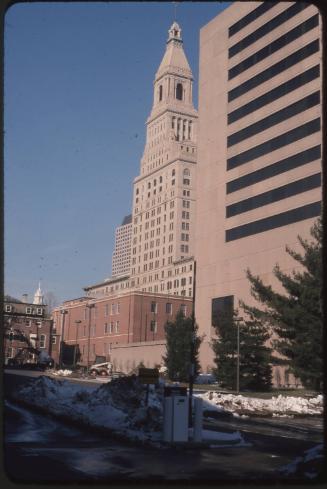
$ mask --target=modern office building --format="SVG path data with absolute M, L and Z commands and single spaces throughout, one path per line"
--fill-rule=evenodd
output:
M 189 264 L 194 252 L 195 192 L 197 149 L 197 112 L 193 106 L 192 95 L 193 75 L 184 52 L 180 26 L 175 21 L 169 30 L 165 53 L 155 76 L 152 109 L 147 122 L 146 142 L 140 169 L 140 174 L 134 181 L 132 246 L 131 255 L 131 277 L 136 287 L 140 287 L 143 291 L 152 292 L 170 293 L 174 295 L 192 295 L 192 284 L 193 266 Z
M 123 220 L 122 224 L 116 228 L 115 235 L 115 241 L 114 250 L 112 258 L 112 277 L 122 276 L 130 273 L 130 268 L 131 241 L 132 227 L 132 215 L 127 215 Z
M 201 362 L 204 369 L 213 364 L 212 351 L 209 344 L 214 334 L 212 314 L 232 305 L 237 308 L 239 299 L 253 303 L 245 273 L 247 268 L 276 289 L 280 285 L 271 272 L 277 262 L 284 271 L 291 271 L 298 265 L 285 251 L 286 245 L 300 251 L 297 235 L 308 238 L 310 229 L 321 212 L 321 95 L 322 82 L 321 75 L 322 39 L 320 14 L 313 4 L 301 2 L 235 2 L 200 30 L 199 115 L 196 236 L 197 288 L 195 310 L 201 333 L 206 335 L 201 354 Z

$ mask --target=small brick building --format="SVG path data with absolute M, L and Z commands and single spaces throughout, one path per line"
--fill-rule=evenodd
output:
M 39 304 L 31 303 L 26 301 L 26 295 L 24 300 L 19 300 L 9 296 L 5 296 L 3 306 L 4 348 L 4 363 L 7 364 L 9 359 L 14 358 L 23 349 L 31 346 L 41 351 L 46 351 L 50 356 L 57 355 L 58 343 L 56 333 L 53 328 L 53 324 L 52 320 L 47 313 L 47 306 L 44 304 Z M 35 356 L 31 355 L 31 360 L 34 360 Z M 24 337 L 27 339 L 25 342 Z
M 167 294 L 157 294 L 132 290 L 115 294 L 111 296 L 94 299 L 90 297 L 83 297 L 65 302 L 59 307 L 53 310 L 54 327 L 60 332 L 66 345 L 78 345 L 79 355 L 79 364 L 84 365 L 91 365 L 97 356 L 103 356 L 108 361 L 112 361 L 118 370 L 128 371 L 142 361 L 149 366 L 162 363 L 162 355 L 165 350 L 165 334 L 164 327 L 167 321 L 173 321 L 178 311 L 182 310 L 186 317 L 192 313 L 192 300 L 185 297 L 172 296 Z M 59 357 L 54 359 L 59 363 Z

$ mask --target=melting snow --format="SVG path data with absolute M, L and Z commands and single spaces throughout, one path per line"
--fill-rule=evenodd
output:
M 44 376 L 40 376 L 31 383 L 20 388 L 16 394 L 18 398 L 27 402 L 45 409 L 52 414 L 65 416 L 88 425 L 96 427 L 102 427 L 129 438 L 156 443 L 162 441 L 163 413 L 163 388 L 155 389 L 152 385 L 149 390 L 149 401 L 147 407 L 145 403 L 145 391 L 144 386 L 140 384 L 136 376 L 125 377 L 108 382 L 99 386 L 82 386 L 76 383 L 72 383 L 67 380 L 59 380 Z M 223 433 L 215 431 L 202 430 L 202 437 L 205 442 L 217 441 L 230 443 L 230 446 L 247 446 L 239 432 L 233 433 Z
M 281 416 L 298 414 L 305 415 L 321 415 L 323 411 L 323 396 L 321 395 L 308 399 L 300 397 L 283 396 L 281 395 L 268 399 L 264 399 L 247 397 L 240 395 L 224 394 L 211 391 L 203 394 L 196 395 L 204 400 L 204 410 L 228 411 L 237 414 L 255 414 Z
M 318 476 L 322 469 L 323 461 L 324 457 L 323 452 L 324 448 L 323 444 L 319 444 L 310 449 L 305 451 L 303 457 L 297 457 L 294 461 L 280 469 L 280 472 L 284 475 L 299 477 L 304 476 L 311 479 Z

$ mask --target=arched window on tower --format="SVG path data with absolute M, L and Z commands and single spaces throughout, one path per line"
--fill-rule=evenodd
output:
M 159 87 L 159 101 L 162 101 L 163 93 L 163 88 L 161 84 Z
M 178 100 L 182 100 L 183 98 L 183 87 L 182 83 L 178 83 L 176 87 L 176 99 Z

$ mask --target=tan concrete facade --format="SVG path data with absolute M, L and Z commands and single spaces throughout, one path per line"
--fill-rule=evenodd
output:
M 285 245 L 299 251 L 297 235 L 307 238 L 311 227 L 319 213 L 318 207 L 321 200 L 321 130 L 318 123 L 321 113 L 321 22 L 316 8 L 310 4 L 296 12 L 293 2 L 278 2 L 259 15 L 252 15 L 252 20 L 246 23 L 243 19 L 260 6 L 262 2 L 235 2 L 200 30 L 199 117 L 196 238 L 195 251 L 197 274 L 195 312 L 200 331 L 207 336 L 201 350 L 200 359 L 204 371 L 213 365 L 212 351 L 209 344 L 214 334 L 212 326 L 212 299 L 234 295 L 234 307 L 241 298 L 249 304 L 253 301 L 245 274 L 247 268 L 277 289 L 279 284 L 272 274 L 273 267 L 277 262 L 284 271 L 292 271 L 297 263 L 285 253 Z M 288 381 L 281 374 L 276 372 L 280 385 Z M 233 27 L 231 36 L 228 30 L 238 22 L 242 28 Z M 269 28 L 276 21 L 277 26 Z
M 130 273 L 131 240 L 132 230 L 132 216 L 130 215 L 125 217 L 121 225 L 116 228 L 115 235 L 115 244 L 112 259 L 112 277 L 124 276 Z
M 134 180 L 133 203 L 133 223 L 131 257 L 131 277 L 136 285 L 148 292 L 169 292 L 175 295 L 191 296 L 193 270 L 188 265 L 194 254 L 194 241 L 196 205 L 196 195 L 195 191 L 197 151 L 197 112 L 194 107 L 192 97 L 193 76 L 184 52 L 181 29 L 175 21 L 169 30 L 165 53 L 155 76 L 153 92 L 153 106 L 146 124 L 146 142 L 140 166 L 140 175 Z

